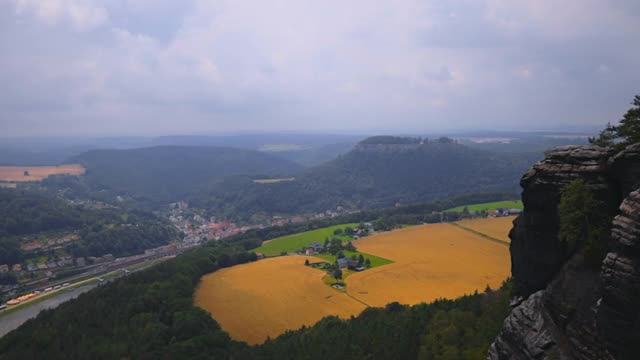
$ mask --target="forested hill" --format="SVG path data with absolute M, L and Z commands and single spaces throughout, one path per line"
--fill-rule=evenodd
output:
M 256 151 L 224 147 L 202 146 L 195 147 L 181 146 L 158 146 L 156 147 L 122 150 L 94 150 L 86 152 L 69 160 L 70 163 L 80 163 L 86 167 L 86 182 L 94 189 L 106 188 L 128 195 L 143 197 L 161 202 L 175 201 L 225 177 L 234 175 L 263 176 L 288 176 L 300 170 L 301 166 L 289 161 Z
M 269 184 L 255 184 L 248 178 L 234 178 L 211 187 L 206 195 L 191 199 L 201 206 L 212 209 L 222 209 L 229 215 L 262 211 L 284 213 L 325 210 L 341 206 L 349 208 L 375 208 L 429 201 L 467 193 L 502 191 L 517 191 L 520 177 L 532 162 L 537 161 L 541 154 L 521 154 L 494 153 L 469 148 L 445 137 L 437 140 L 383 136 L 370 138 L 361 142 L 350 152 L 324 164 L 309 169 L 297 176 L 295 181 Z
M 142 210 L 117 208 L 90 209 L 71 205 L 60 199 L 33 192 L 9 189 L 0 189 L 0 264 L 20 264 L 26 257 L 20 246 L 21 242 L 30 241 L 23 238 L 39 234 L 50 234 L 58 232 L 79 234 L 79 240 L 64 246 L 68 252 L 76 256 L 100 256 L 110 253 L 116 256 L 133 255 L 146 249 L 166 244 L 179 236 L 178 232 L 166 221 L 151 213 Z

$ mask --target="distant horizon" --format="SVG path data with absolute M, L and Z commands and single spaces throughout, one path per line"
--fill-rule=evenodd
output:
M 363 137 L 380 136 L 405 136 L 409 137 L 450 136 L 479 136 L 476 134 L 555 134 L 578 135 L 584 136 L 593 135 L 602 130 L 606 124 L 599 127 L 588 127 L 569 129 L 508 129 L 498 130 L 484 129 L 462 130 L 440 131 L 428 132 L 417 130 L 398 130 L 362 132 L 353 131 L 353 132 L 336 130 L 330 131 L 298 131 L 294 130 L 272 131 L 267 132 L 255 130 L 220 132 L 204 132 L 142 133 L 95 133 L 60 135 L 13 135 L 5 136 L 6 140 L 41 139 L 130 139 L 134 138 L 145 139 L 151 139 L 167 137 L 233 137 L 252 136 L 252 137 L 285 135 L 290 136 L 296 135 L 307 136 Z

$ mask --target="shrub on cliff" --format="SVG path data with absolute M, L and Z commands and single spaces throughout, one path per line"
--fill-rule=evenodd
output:
M 561 190 L 561 197 L 559 207 L 560 224 L 559 239 L 565 244 L 568 254 L 572 254 L 584 247 L 585 255 L 587 263 L 595 267 L 600 265 L 606 253 L 606 244 L 608 236 L 610 220 L 607 214 L 603 211 L 605 207 L 596 200 L 584 181 L 580 179 L 572 181 Z
M 640 95 L 636 95 L 632 103 L 633 107 L 628 110 L 620 121 L 618 125 L 607 124 L 607 127 L 596 137 L 590 138 L 589 142 L 595 145 L 604 146 L 611 146 L 615 148 L 621 149 L 631 144 L 640 142 Z

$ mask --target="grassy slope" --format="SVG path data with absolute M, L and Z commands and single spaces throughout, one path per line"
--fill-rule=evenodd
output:
M 314 242 L 324 243 L 325 238 L 330 238 L 337 237 L 344 241 L 350 240 L 351 236 L 337 236 L 333 235 L 334 231 L 339 228 L 343 229 L 347 227 L 356 228 L 359 224 L 355 223 L 343 224 L 309 231 L 277 238 L 272 240 L 253 250 L 255 252 L 263 253 L 266 256 L 275 256 L 280 255 L 281 252 L 295 252 Z
M 465 205 L 469 211 L 494 210 L 500 208 L 519 209 L 523 210 L 523 203 L 519 200 L 513 200 L 511 201 L 502 201 L 486 203 L 474 204 L 464 205 L 453 208 L 446 210 L 448 212 L 459 212 L 463 211 Z

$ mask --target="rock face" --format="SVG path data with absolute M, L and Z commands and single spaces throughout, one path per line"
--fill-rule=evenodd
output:
M 625 199 L 620 208 L 622 213 L 613 220 L 612 239 L 613 243 L 612 250 L 604 260 L 602 268 L 602 281 L 603 285 L 602 298 L 598 311 L 597 323 L 608 349 L 617 356 L 623 358 L 632 358 L 633 355 L 640 356 L 640 216 L 640 195 L 639 191 L 634 191 Z
M 558 239 L 558 229 L 559 225 L 558 208 L 561 188 L 575 179 L 583 179 L 596 194 L 596 198 L 609 202 L 618 196 L 614 192 L 615 187 L 609 178 L 607 161 L 611 155 L 611 151 L 597 146 L 567 146 L 548 151 L 544 160 L 534 165 L 521 179 L 521 185 L 524 190 L 522 197 L 525 209 L 521 216 L 516 220 L 511 235 L 512 273 L 518 293 L 524 297 L 542 289 L 548 284 L 567 259 Z
M 619 179 L 622 196 L 626 197 L 632 191 L 640 188 L 640 143 L 626 147 L 626 149 L 612 157 L 609 161 L 609 166 L 613 175 L 617 179 Z
M 522 178 L 524 211 L 515 222 L 510 235 L 511 240 L 512 273 L 516 295 L 523 299 L 504 322 L 503 329 L 490 348 L 488 359 L 638 359 L 640 352 L 640 193 L 631 191 L 632 187 L 640 185 L 640 145 L 633 145 L 619 153 L 595 146 L 574 146 L 558 148 L 547 153 L 545 159 L 532 167 Z M 558 210 L 561 189 L 573 179 L 583 179 L 594 194 L 612 214 L 619 213 L 613 223 L 609 252 L 603 263 L 601 272 L 586 265 L 582 252 L 572 255 L 567 253 L 558 238 L 559 223 Z

